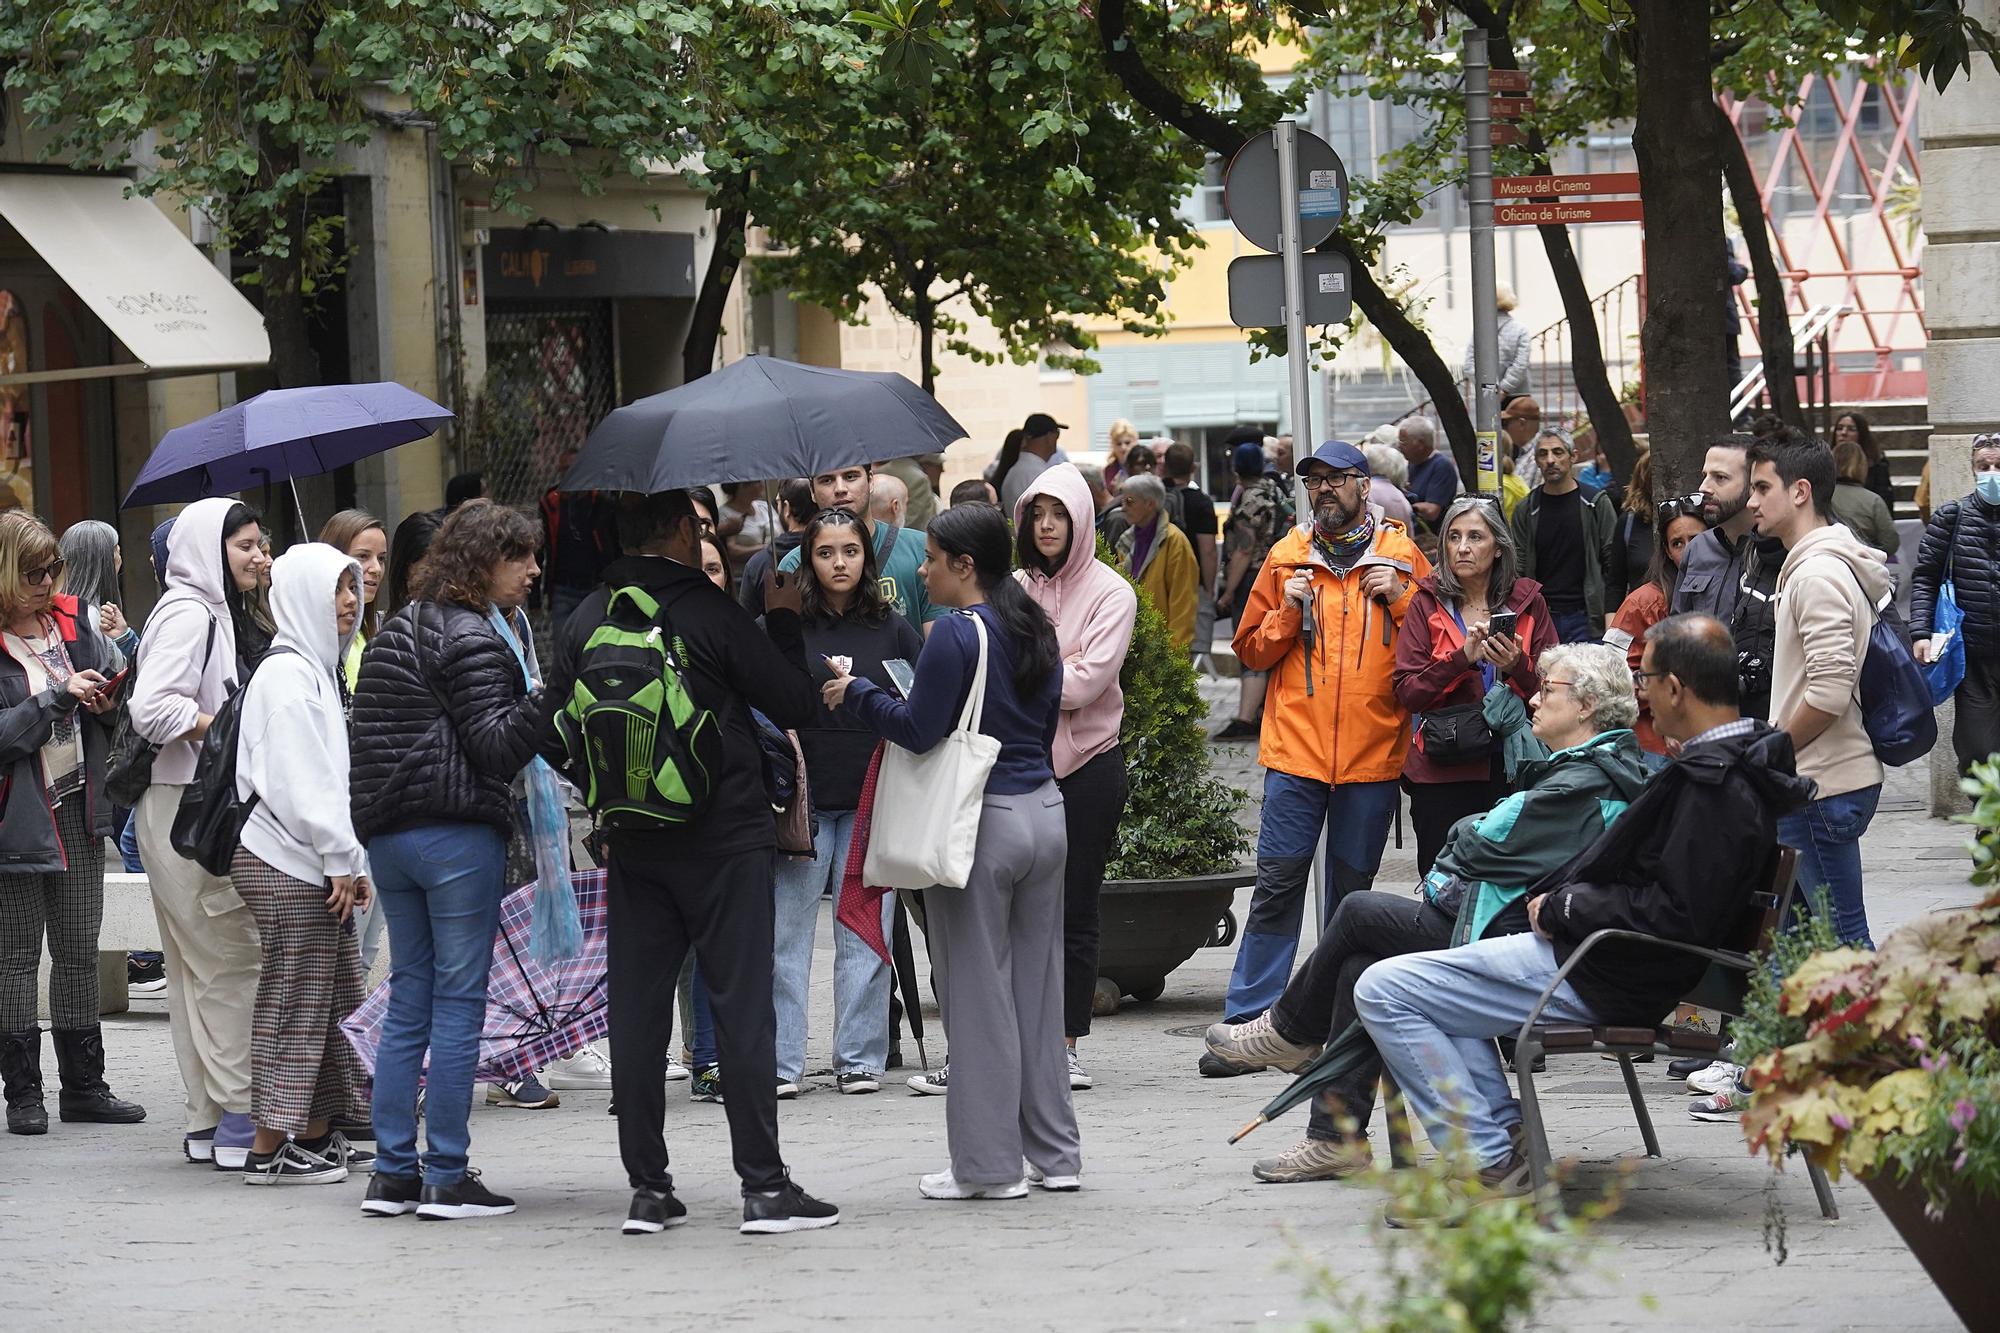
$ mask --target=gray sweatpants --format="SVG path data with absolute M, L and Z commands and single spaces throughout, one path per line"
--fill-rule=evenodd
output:
M 938 889 L 927 893 L 928 941 L 950 1048 L 950 1088 L 946 1114 L 952 1173 L 962 1185 L 989 1186 L 1020 1180 L 1023 1158 L 1049 1176 L 1080 1173 L 1080 1139 L 1069 1086 L 1062 1014 L 1063 881 L 1067 842 L 1062 795 L 1053 780 L 1030 794 L 984 797 L 975 862 L 969 882 L 963 890 Z

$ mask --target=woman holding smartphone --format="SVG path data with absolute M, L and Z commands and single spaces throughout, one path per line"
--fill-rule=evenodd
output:
M 1490 739 L 1482 750 L 1466 744 L 1465 729 L 1479 711 L 1486 693 L 1501 679 L 1526 703 L 1537 691 L 1536 660 L 1558 639 L 1538 583 L 1520 575 L 1513 538 L 1496 505 L 1477 496 L 1455 500 L 1442 517 L 1438 569 L 1418 583 L 1398 637 L 1394 678 L 1397 699 L 1415 718 L 1403 772 L 1417 843 L 1419 876 L 1427 875 L 1458 819 L 1486 811 L 1507 793 L 1498 748 Z
M 776 869 L 773 986 L 777 1025 L 777 1077 L 779 1098 L 795 1097 L 802 1089 L 807 1034 L 808 988 L 821 893 L 842 883 L 860 790 L 877 740 L 873 732 L 845 710 L 823 710 L 814 724 L 797 729 L 815 816 L 813 857 L 808 861 L 780 859 Z M 882 595 L 873 544 L 856 513 L 843 509 L 822 510 L 805 531 L 799 568 L 801 608 L 808 663 L 820 684 L 834 679 L 836 667 L 885 689 L 892 685 L 884 662 L 918 657 L 923 639 Z M 835 1085 L 843 1095 L 878 1092 L 888 1056 L 889 968 L 852 930 L 835 923 Z M 880 903 L 885 934 L 890 928 L 894 899 L 885 895 Z

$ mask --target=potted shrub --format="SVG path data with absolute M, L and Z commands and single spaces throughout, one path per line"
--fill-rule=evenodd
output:
M 2000 1301 L 2000 1272 L 1989 1261 L 1986 1242 L 2000 1229 L 2000 891 L 1973 907 L 1926 916 L 1893 933 L 1875 954 L 1847 947 L 1812 952 L 1780 982 L 1759 985 L 1738 1035 L 1739 1052 L 1749 1056 L 1752 1097 L 1742 1125 L 1752 1148 L 1779 1158 L 1787 1149 L 1801 1150 L 1833 1176 L 1845 1169 L 1860 1178 L 1967 1326 L 1980 1326 Z M 1973 883 L 2000 883 L 2000 760 L 1978 764 L 1964 784 L 1976 807 L 1960 820 L 1976 825 Z
M 1236 818 L 1247 794 L 1211 776 L 1204 727 L 1206 711 L 1187 652 L 1174 648 L 1164 619 L 1141 594 L 1132 643 L 1121 673 L 1125 710 L 1121 731 L 1131 793 L 1103 890 L 1099 973 L 1116 992 L 1149 1001 L 1162 993 L 1166 977 L 1205 944 L 1234 938 L 1227 912 L 1237 889 L 1254 881 L 1254 868 L 1243 865 L 1249 838 Z

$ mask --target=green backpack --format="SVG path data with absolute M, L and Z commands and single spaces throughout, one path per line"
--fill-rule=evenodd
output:
M 720 719 L 694 699 L 686 678 L 687 646 L 664 627 L 660 603 L 643 588 L 632 586 L 612 590 L 603 622 L 591 633 L 579 656 L 574 688 L 556 718 L 572 772 L 584 782 L 586 803 L 608 829 L 653 830 L 684 825 L 698 819 L 711 800 L 723 763 Z

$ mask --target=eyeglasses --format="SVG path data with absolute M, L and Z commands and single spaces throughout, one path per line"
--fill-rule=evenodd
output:
M 1635 688 L 1643 688 L 1648 680 L 1655 679 L 1664 679 L 1669 673 L 1658 670 L 1635 670 L 1630 673 Z
M 1304 485 L 1309 492 L 1337 489 L 1345 483 L 1352 481 L 1358 482 L 1361 478 L 1360 474 L 1351 472 L 1337 472 L 1333 473 L 1309 474 L 1304 477 Z
M 1659 502 L 1656 506 L 1656 512 L 1661 521 L 1669 521 L 1680 516 L 1699 516 L 1703 513 L 1707 498 L 1698 492 L 1679 496 Z
M 1540 687 L 1544 692 L 1553 687 L 1560 686 L 1574 689 L 1575 682 L 1561 679 L 1546 679 L 1540 682 Z
M 30 586 L 36 586 L 45 583 L 50 583 L 59 578 L 66 565 L 66 560 L 60 558 L 48 564 L 24 571 L 22 575 L 24 583 Z

